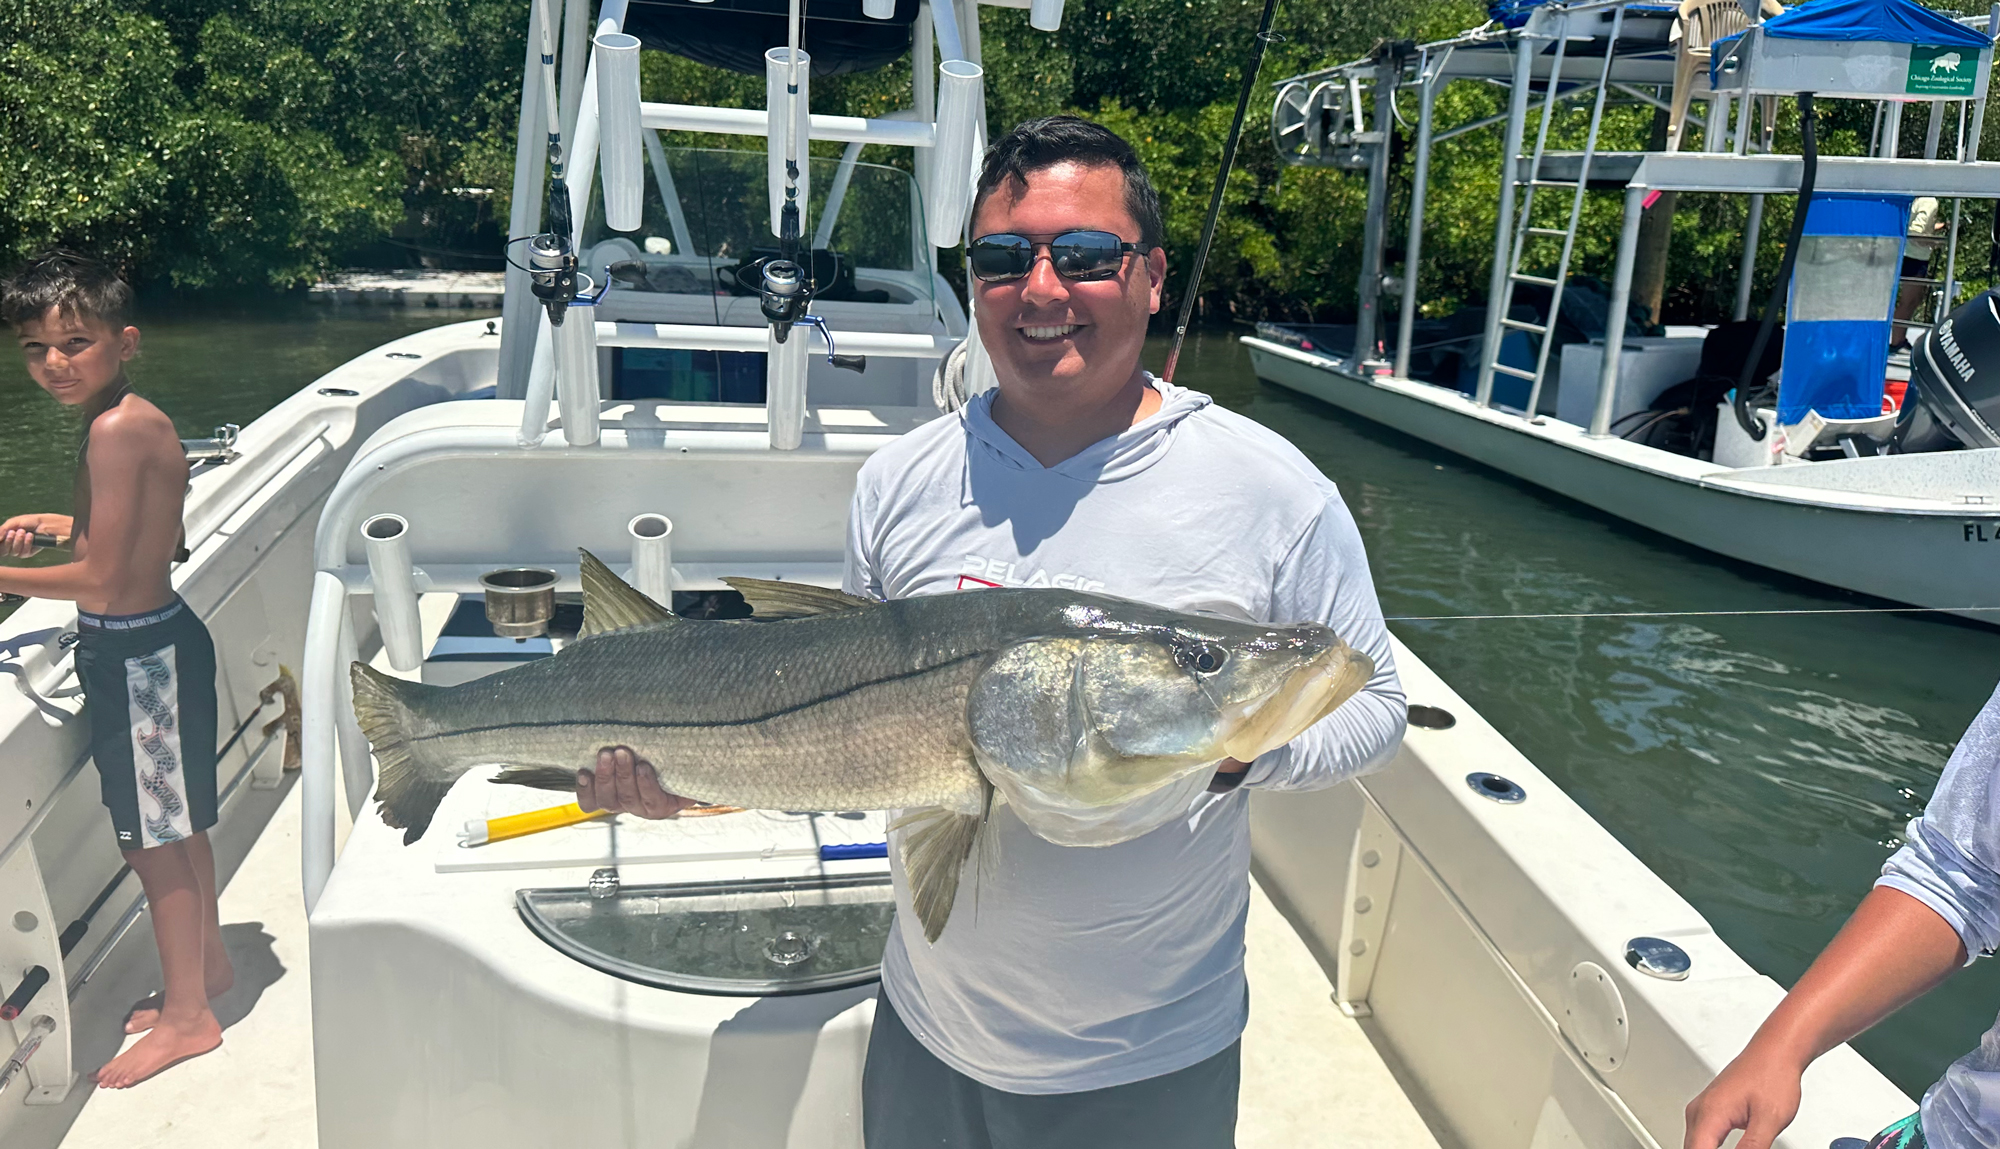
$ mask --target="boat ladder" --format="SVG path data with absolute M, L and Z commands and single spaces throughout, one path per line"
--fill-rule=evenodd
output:
M 1536 21 L 1523 29 L 1517 42 L 1516 96 L 1507 149 L 1516 153 L 1525 127 L 1529 62 L 1543 41 L 1553 38 L 1555 45 L 1548 72 L 1534 147 L 1524 170 L 1513 164 L 1514 178 L 1502 180 L 1500 233 L 1505 234 L 1510 217 L 1514 224 L 1504 280 L 1499 278 L 1487 313 L 1486 336 L 1476 394 L 1479 406 L 1491 406 L 1495 373 L 1529 381 L 1530 389 L 1523 416 L 1534 420 L 1540 400 L 1593 163 L 1625 11 L 1623 3 L 1613 7 L 1602 67 L 1594 83 L 1578 81 L 1596 89 L 1583 150 L 1563 156 L 1557 168 L 1545 168 L 1550 130 L 1562 97 L 1562 76 L 1572 19 L 1600 19 L 1601 10 L 1586 9 L 1582 14 L 1547 10 L 1545 18 L 1557 28 L 1552 36 L 1535 34 Z M 1561 227 L 1535 222 L 1536 191 L 1572 187 L 1568 215 Z M 1515 287 L 1524 284 L 1550 289 L 1549 307 L 1541 322 L 1515 318 L 1511 313 Z M 1532 372 L 1500 361 L 1501 344 L 1508 332 L 1523 332 L 1536 346 Z M 1552 274 L 1535 274 L 1525 269 L 1532 259 L 1538 268 L 1548 268 L 1548 248 L 1557 245 Z

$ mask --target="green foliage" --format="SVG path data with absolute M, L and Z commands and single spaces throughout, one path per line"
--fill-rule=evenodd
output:
M 55 241 L 103 251 L 141 276 L 187 286 L 294 285 L 344 261 L 397 262 L 415 258 L 494 267 L 508 212 L 527 4 L 520 0 L 52 0 L 16 0 L 0 9 L 0 252 L 16 255 Z M 1066 111 L 1097 117 L 1134 141 L 1163 194 L 1171 265 L 1169 305 L 1187 282 L 1262 0 L 1069 0 L 1061 32 L 1033 32 L 1022 9 L 980 9 L 991 135 L 1031 117 Z M 1485 20 L 1481 0 L 1324 0 L 1280 4 L 1274 39 L 1256 84 L 1202 288 L 1205 315 L 1332 319 L 1352 312 L 1365 201 L 1363 175 L 1280 165 L 1266 141 L 1276 80 L 1362 55 L 1381 38 L 1439 39 Z M 1500 136 L 1498 128 L 1466 133 L 1434 149 L 1420 281 L 1426 315 L 1482 301 L 1492 257 Z M 1731 306 L 1746 208 L 1742 197 L 1680 196 L 1668 266 L 1667 318 L 1714 320 Z M 758 108 L 764 81 L 649 52 L 641 67 L 647 100 Z M 875 117 L 909 105 L 908 60 L 875 72 L 815 80 L 814 110 Z M 1574 261 L 1577 273 L 1609 276 L 1622 206 L 1618 192 L 1591 192 Z M 1824 103 L 1821 149 L 1829 155 L 1865 152 L 1874 124 L 1871 104 Z M 1405 91 L 1392 171 L 1391 268 L 1404 242 L 1415 96 Z M 1441 128 L 1502 111 L 1504 88 L 1461 82 L 1441 91 L 1435 112 Z M 1608 110 L 1601 148 L 1643 149 L 1655 129 L 1651 109 L 1628 104 Z M 1992 279 L 1983 241 L 1992 208 L 1967 208 L 1959 275 L 1975 285 Z M 1792 205 L 1774 196 L 1763 224 L 1760 276 L 1774 271 Z M 1551 126 L 1552 147 L 1580 144 L 1588 107 L 1571 101 Z M 753 148 L 754 138 L 680 135 L 675 145 Z M 1780 106 L 1779 148 L 1797 150 L 1796 110 Z M 874 146 L 864 159 L 910 170 L 910 152 Z M 1922 148 L 1923 107 L 1905 123 L 1904 155 Z M 1539 211 L 1567 212 L 1567 196 L 1544 196 Z M 1998 155 L 1999 116 L 1983 150 Z M 841 145 L 820 142 L 814 155 L 837 155 Z
M 459 189 L 509 178 L 523 23 L 514 4 L 494 0 L 279 0 L 153 0 L 123 7 L 98 0 L 21 0 L 0 15 L 0 250 L 14 257 L 55 242 L 101 252 L 139 276 L 184 286 L 289 285 L 310 279 L 357 247 L 401 232 L 438 241 L 486 231 L 489 248 L 496 237 L 482 199 L 467 199 Z

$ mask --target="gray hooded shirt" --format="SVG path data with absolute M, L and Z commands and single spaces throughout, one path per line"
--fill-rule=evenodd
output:
M 1996 691 L 1957 745 L 1923 814 L 1908 825 L 1907 844 L 1889 859 L 1878 883 L 1914 897 L 1939 914 L 1958 933 L 1970 964 L 2000 947 L 2000 689 Z M 2000 1144 L 2000 1019 L 1975 1049 L 1952 1064 L 1922 1100 L 1922 1125 L 1927 1144 L 1937 1149 L 1992 1149 Z
M 992 861 L 960 886 L 949 929 L 931 946 L 916 925 L 900 863 L 892 863 L 901 914 L 883 961 L 883 990 L 914 1036 L 947 1065 L 989 1086 L 1015 1093 L 1066 1093 L 1120 1085 L 1185 1068 L 1226 1049 L 1241 1035 L 1247 1016 L 1243 959 L 1250 851 L 1247 791 L 1324 788 L 1385 763 L 1400 743 L 1407 712 L 1358 532 L 1334 485 L 1284 438 L 1193 391 L 1154 381 L 1163 401 L 1159 412 L 1047 469 L 992 421 L 990 392 L 882 449 L 862 467 L 850 516 L 846 590 L 882 600 L 996 587 L 1074 587 L 1168 607 L 1270 623 L 1324 622 L 1375 662 L 1376 673 L 1361 693 L 1286 746 L 1260 756 L 1235 791 L 1208 794 L 1203 777 L 1179 792 L 1180 812 L 1140 838 L 1105 847 L 1057 846 L 1036 836 L 1004 805 L 990 823 Z

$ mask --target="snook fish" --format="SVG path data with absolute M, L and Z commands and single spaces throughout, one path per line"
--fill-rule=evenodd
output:
M 1174 612 L 1110 597 L 1053 589 L 997 589 L 880 603 L 796 583 L 731 578 L 759 618 L 730 621 L 683 620 L 642 595 L 584 551 L 585 620 L 581 635 L 556 655 L 447 689 L 388 677 L 356 661 L 351 668 L 356 715 L 377 756 L 379 813 L 411 843 L 422 835 L 451 784 L 476 764 L 505 764 L 496 780 L 567 791 L 598 746 L 624 743 L 655 765 L 663 788 L 707 803 L 780 810 L 902 809 L 900 848 L 918 916 L 932 942 L 946 925 L 964 863 L 995 800 L 1008 800 L 1031 829 L 1059 843 L 1065 814 L 1084 817 L 1145 796 L 1230 757 L 1245 761 L 1289 741 L 1364 686 L 1373 664 L 1323 625 L 1266 626 Z

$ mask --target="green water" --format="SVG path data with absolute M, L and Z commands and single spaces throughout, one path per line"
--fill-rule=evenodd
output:
M 1391 627 L 1493 724 L 1697 908 L 1756 967 L 1789 985 L 1844 920 L 1935 783 L 1950 748 L 2000 678 L 2000 630 L 1923 616 L 1400 622 Z M 1339 484 L 1365 536 L 1384 608 L 1392 616 L 1819 608 L 1858 605 L 1841 593 L 1710 556 L 1256 380 L 1234 337 L 1214 331 L 1193 339 L 1178 378 L 1285 434 Z M 243 423 L 330 368 L 395 336 L 466 314 L 284 305 L 149 312 L 134 384 L 165 407 L 190 437 L 224 421 Z M 1860 1050 L 1914 1096 L 1975 1041 L 2000 1008 L 2000 964 L 1985 961 L 1860 1040 Z M 0 513 L 65 509 L 76 427 L 10 363 L 0 374 Z
M 325 372 L 383 342 L 439 324 L 498 312 L 323 305 L 292 295 L 272 301 L 168 301 L 140 307 L 141 352 L 127 368 L 135 390 L 159 403 L 173 417 L 182 438 L 207 437 L 220 423 L 244 424 Z M 23 512 L 68 512 L 79 420 L 44 395 L 28 376 L 17 354 L 0 355 L 0 409 L 7 417 L 0 425 L 0 519 Z

